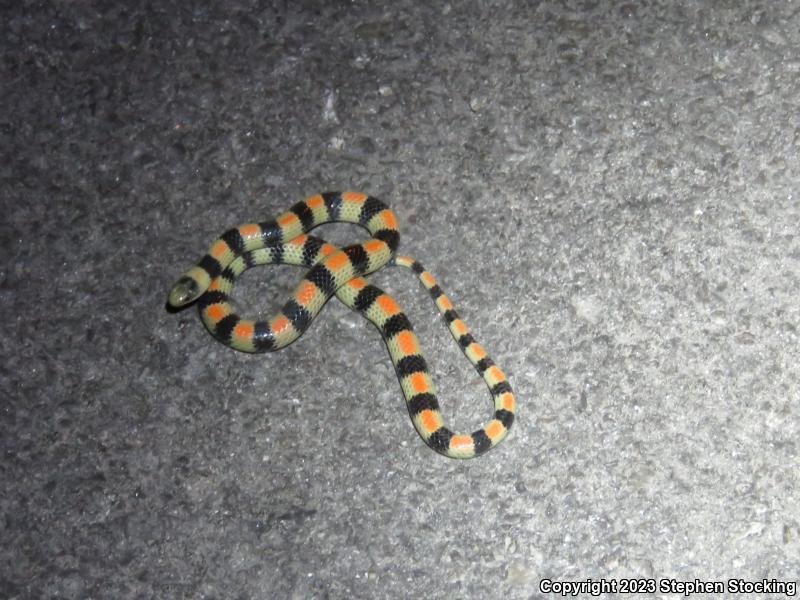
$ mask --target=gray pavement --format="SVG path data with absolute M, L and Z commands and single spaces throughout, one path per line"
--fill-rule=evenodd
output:
M 657 598 L 682 582 L 796 582 L 800 571 L 800 334 L 800 5 L 796 2 L 410 2 L 262 2 L 193 3 L 15 2 L 0 7 L 0 153 L 2 348 L 0 431 L 0 599 L 169 598 L 542 598 L 541 581 L 652 579 Z M 277 354 L 248 356 L 226 348 L 207 335 L 192 309 L 171 315 L 163 307 L 170 284 L 228 226 L 273 217 L 313 192 L 360 189 L 390 203 L 401 223 L 401 252 L 415 256 L 435 274 L 473 332 L 507 374 L 518 395 L 519 417 L 508 440 L 474 462 L 448 460 L 429 450 L 413 430 L 382 339 L 372 325 L 332 300 L 302 340 Z M 395 294 L 422 338 L 448 422 L 471 431 L 491 415 L 486 388 L 449 337 L 421 286 L 406 272 L 388 268 L 372 278 Z M 301 272 L 289 266 L 248 271 L 236 297 L 248 311 L 267 315 L 281 304 Z M 340 244 L 365 238 L 358 227 L 333 224 L 319 233 Z M 787 597 L 775 588 L 751 597 Z

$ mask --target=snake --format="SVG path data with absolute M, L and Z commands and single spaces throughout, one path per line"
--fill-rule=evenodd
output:
M 167 308 L 174 311 L 196 302 L 202 322 L 213 337 L 233 349 L 253 353 L 276 351 L 292 343 L 304 333 L 332 295 L 374 324 L 381 333 L 397 375 L 413 425 L 428 447 L 447 457 L 463 459 L 479 456 L 496 446 L 506 437 L 515 419 L 516 405 L 514 393 L 506 376 L 476 341 L 433 276 L 411 257 L 397 255 L 400 234 L 396 214 L 379 199 L 360 192 L 346 191 L 317 194 L 297 203 L 273 220 L 244 224 L 226 231 L 214 241 L 205 255 L 176 281 L 168 295 Z M 471 433 L 455 433 L 445 425 L 434 385 L 418 339 L 408 318 L 394 298 L 364 278 L 385 266 L 401 266 L 412 270 L 429 293 L 460 349 L 484 380 L 493 398 L 494 416 L 482 427 Z M 273 264 L 286 264 L 308 267 L 307 272 L 278 313 L 266 320 L 243 318 L 235 312 L 230 299 L 235 282 L 248 268 Z M 335 222 L 358 224 L 372 236 L 364 242 L 338 247 L 308 233 L 316 226 Z

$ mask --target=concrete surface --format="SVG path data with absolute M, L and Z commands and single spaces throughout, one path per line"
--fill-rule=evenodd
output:
M 540 580 L 575 581 L 637 577 L 663 581 L 796 581 L 800 570 L 800 351 L 800 196 L 800 4 L 795 1 L 598 2 L 399 2 L 258 2 L 195 3 L 19 1 L 0 8 L 2 63 L 0 98 L 3 349 L 0 508 L 0 597 L 8 599 L 165 598 L 540 598 Z M 192 310 L 170 315 L 163 307 L 170 283 L 229 225 L 270 218 L 311 193 L 338 189 L 364 190 L 389 202 L 401 222 L 401 249 L 430 268 L 518 392 L 519 418 L 510 438 L 486 456 L 466 463 L 445 459 L 427 449 L 412 428 L 383 343 L 374 327 L 332 301 L 304 338 L 276 355 L 244 356 L 211 340 Z M 408 273 L 385 269 L 373 279 L 395 292 L 424 340 L 447 418 L 459 429 L 473 429 L 489 417 L 488 393 L 444 330 L 423 290 Z M 270 314 L 300 275 L 295 268 L 249 271 L 236 296 L 250 311 Z M 335 224 L 320 233 L 339 243 L 364 238 L 359 228 Z

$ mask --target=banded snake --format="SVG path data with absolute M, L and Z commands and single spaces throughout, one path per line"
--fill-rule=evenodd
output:
M 394 255 L 400 242 L 396 216 L 383 202 L 365 194 L 354 192 L 326 192 L 297 203 L 274 220 L 245 224 L 227 231 L 215 241 L 202 259 L 178 279 L 169 293 L 168 306 L 175 310 L 197 300 L 201 319 L 210 333 L 222 343 L 243 352 L 266 352 L 281 349 L 300 337 L 332 295 L 376 325 L 385 340 L 401 386 L 413 424 L 421 437 L 435 451 L 452 458 L 471 458 L 484 453 L 502 441 L 513 424 L 516 409 L 513 391 L 506 377 L 472 336 L 431 274 L 412 258 Z M 494 416 L 486 425 L 470 434 L 456 434 L 445 426 L 432 380 L 411 323 L 394 299 L 363 277 L 387 265 L 397 265 L 412 269 L 429 292 L 455 340 L 489 387 L 494 401 Z M 310 268 L 281 310 L 270 319 L 257 321 L 240 317 L 234 311 L 230 299 L 235 280 L 248 268 L 268 264 L 290 264 Z M 366 241 L 339 248 L 307 233 L 316 226 L 332 222 L 354 223 L 366 228 L 372 236 Z

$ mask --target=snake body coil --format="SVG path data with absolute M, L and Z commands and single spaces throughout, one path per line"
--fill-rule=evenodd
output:
M 175 309 L 197 300 L 202 321 L 213 336 L 226 345 L 245 352 L 262 352 L 278 350 L 296 340 L 308 327 L 332 294 L 376 325 L 384 338 L 400 382 L 414 426 L 425 442 L 437 452 L 453 458 L 470 458 L 486 452 L 505 438 L 514 420 L 515 400 L 511 387 L 503 373 L 473 338 L 432 276 L 417 261 L 405 256 L 394 256 L 400 239 L 395 214 L 378 199 L 357 192 L 327 192 L 299 202 L 273 221 L 247 224 L 229 230 L 213 243 L 207 254 L 175 283 L 169 294 L 168 304 Z M 395 300 L 362 277 L 388 264 L 399 265 L 412 269 L 429 292 L 460 348 L 482 376 L 494 397 L 495 415 L 484 427 L 470 434 L 456 434 L 445 427 L 432 381 L 411 324 Z M 278 314 L 266 321 L 254 321 L 235 314 L 229 300 L 235 280 L 248 268 L 265 264 L 305 265 L 310 269 Z M 316 226 L 331 222 L 355 223 L 367 228 L 372 237 L 365 242 L 339 248 L 307 233 Z

